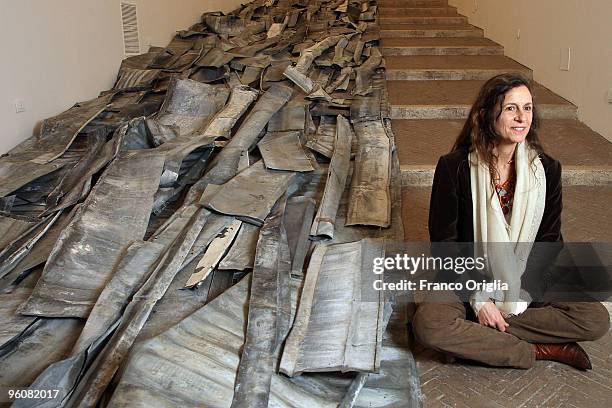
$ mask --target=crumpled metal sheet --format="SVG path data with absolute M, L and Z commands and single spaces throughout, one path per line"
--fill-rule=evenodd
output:
M 26 328 L 22 333 L 0 347 L 0 387 L 15 388 L 28 387 L 42 371 L 51 364 L 64 358 L 68 355 L 83 326 L 83 320 L 74 318 L 37 318 L 35 322 Z
M 167 69 L 171 68 L 185 54 L 195 46 L 195 42 L 178 37 L 174 37 L 165 49 L 161 49 L 154 57 L 150 64 L 144 68 L 162 69 L 166 68 Z
M 137 336 L 147 320 L 156 303 L 165 293 L 179 270 L 189 251 L 205 223 L 208 213 L 200 209 L 196 211 L 186 227 L 177 238 L 169 249 L 162 254 L 145 283 L 138 291 L 126 308 L 119 326 L 100 355 L 95 360 L 74 391 L 68 405 L 95 407 L 119 366 L 127 355 Z
M 0 197 L 6 197 L 20 188 L 31 182 L 60 169 L 66 165 L 66 162 L 54 162 L 43 164 L 36 163 L 23 158 L 22 155 L 11 155 L 9 152 L 9 156 L 0 157 Z
M 300 131 L 291 131 L 287 132 L 279 132 L 267 133 L 257 145 L 264 161 L 266 168 L 274 170 L 281 170 L 302 172 L 313 171 L 314 168 L 305 153 L 300 142 Z
M 202 83 L 188 79 L 179 79 L 176 77 L 172 77 L 165 100 L 157 116 L 159 123 L 170 126 L 178 126 L 180 135 L 188 135 L 207 125 L 211 117 L 224 106 L 229 96 L 229 89 L 223 86 L 217 86 Z
M 232 139 L 219 153 L 214 160 L 210 168 L 204 178 L 205 182 L 213 184 L 223 184 L 227 182 L 236 175 L 240 158 L 243 153 L 251 149 L 260 133 L 264 128 L 272 116 L 283 106 L 287 103 L 293 93 L 293 89 L 281 84 L 275 84 L 260 97 Z
M 235 383 L 232 407 L 237 408 L 244 407 L 267 408 L 272 378 L 276 368 L 281 346 L 289 330 L 291 317 L 291 296 L 289 284 L 291 261 L 285 228 L 283 221 L 286 204 L 286 194 L 277 201 L 272 212 L 261 229 L 257 246 L 255 262 L 252 275 L 246 336 Z
M 390 198 L 391 144 L 381 120 L 354 123 L 354 127 L 359 143 L 359 149 L 355 163 L 351 186 L 351 197 L 349 204 L 346 225 L 371 225 L 383 227 L 388 227 L 390 223 L 391 203 Z
M 381 94 L 380 90 L 376 89 L 369 97 L 361 97 L 359 96 L 355 97 L 351 104 L 350 109 L 351 120 L 354 125 L 357 122 L 378 120 L 381 119 L 381 102 L 380 104 Z
M 185 288 L 192 288 L 198 286 L 211 274 L 223 257 L 232 243 L 239 231 L 242 224 L 242 221 L 235 219 L 225 228 L 211 241 L 202 257 L 198 262 L 194 271 L 185 284 Z
M 275 374 L 272 378 L 272 383 L 269 406 L 271 408 L 309 408 L 313 407 L 322 408 L 334 408 L 338 407 L 345 394 L 349 389 L 352 379 L 334 374 L 323 373 L 314 375 L 305 375 L 293 378 L 288 378 L 283 375 Z
M 423 396 L 421 391 L 416 363 L 410 351 L 407 326 L 408 318 L 406 299 L 395 301 L 387 328 L 384 334 L 380 358 L 381 362 L 379 373 L 369 373 L 358 395 L 354 400 L 354 407 L 359 408 L 379 407 L 384 408 L 417 407 L 423 407 Z
M 354 68 L 349 66 L 342 69 L 337 77 L 328 85 L 324 88 L 327 93 L 330 94 L 336 90 L 345 90 L 348 88 L 352 73 L 354 72 Z
M 283 73 L 287 67 L 291 65 L 291 61 L 272 61 L 270 66 L 265 69 L 262 76 L 262 89 L 268 89 L 269 82 L 279 82 L 287 79 Z
M 87 145 L 86 151 L 76 164 L 66 172 L 59 183 L 47 196 L 47 203 L 52 204 L 57 204 L 61 199 L 65 195 L 74 188 L 76 188 L 83 192 L 83 185 L 77 186 L 83 173 L 87 171 L 91 165 L 102 152 L 107 139 L 107 132 L 105 128 L 101 127 L 97 127 L 92 131 L 87 133 L 86 141 Z
M 274 204 L 286 191 L 295 173 L 270 170 L 266 169 L 262 161 L 258 161 L 243 171 L 239 173 L 227 183 L 223 185 L 210 201 L 201 203 L 210 209 L 227 215 L 231 215 L 250 223 L 257 225 L 263 225 L 265 218 L 270 212 Z
M 189 75 L 189 79 L 195 80 L 199 82 L 206 83 L 210 83 L 218 81 L 224 79 L 228 79 L 230 72 L 229 67 L 225 66 L 219 67 L 198 67 L 194 69 L 192 74 Z
M 144 342 L 131 354 L 108 406 L 109 408 L 130 407 L 167 407 L 174 406 L 229 407 L 234 393 L 234 383 L 244 339 L 246 316 L 247 315 L 250 275 L 217 298 L 158 336 Z
M 18 306 L 26 300 L 31 295 L 31 288 L 19 288 L 11 293 L 0 293 L 0 348 L 12 339 L 19 335 L 36 320 L 36 317 L 20 315 L 17 311 Z
M 6 232 L 2 243 L 3 247 L 0 253 L 0 262 L 3 262 L 22 247 L 35 235 L 48 224 L 52 217 L 43 218 L 42 220 L 36 220 L 28 221 L 6 217 L 3 217 L 0 225 Z M 11 226 L 15 228 L 14 230 L 10 230 Z
M 335 46 L 341 39 L 346 38 L 343 36 L 338 35 L 334 36 L 329 36 L 310 47 L 302 51 L 298 60 L 295 65 L 287 68 L 285 75 L 303 89 L 306 93 L 310 93 L 314 87 L 308 85 L 308 89 L 303 88 L 304 84 L 308 84 L 312 85 L 312 81 L 306 76 L 310 67 L 316 58 L 320 56 L 328 49 Z
M 116 266 L 112 277 L 100 294 L 73 349 L 73 354 L 86 349 L 109 329 L 120 318 L 122 310 L 127 304 L 129 299 L 144 282 L 154 263 L 159 257 L 164 249 L 163 245 L 151 242 L 136 241 L 128 245 Z
M 42 216 L 70 207 L 86 197 L 90 191 L 92 182 L 92 176 L 103 168 L 119 153 L 121 139 L 117 136 L 106 142 L 106 132 L 102 127 L 88 135 L 88 141 L 91 140 L 87 153 L 64 175 L 59 183 L 48 195 L 46 199 L 47 207 Z
M 312 224 L 315 212 L 316 202 L 314 199 L 304 196 L 295 196 L 290 198 L 287 202 L 284 221 L 287 233 L 287 238 L 292 261 L 291 268 L 291 274 L 298 276 L 303 275 L 304 264 L 310 248 L 309 232 Z
M 231 135 L 231 131 L 236 123 L 243 115 L 251 104 L 257 99 L 258 93 L 257 91 L 247 86 L 241 86 L 232 88 L 230 97 L 228 102 L 214 117 L 209 124 L 203 134 L 209 137 L 217 137 L 230 139 Z
M 122 326 L 106 353 L 88 369 L 114 327 L 98 337 L 98 343 L 51 367 L 64 386 L 85 375 L 67 405 L 94 406 L 117 365 L 105 366 L 109 358 L 121 360 L 135 341 L 134 353 L 152 337 L 181 322 L 231 285 L 239 272 L 215 269 L 196 289 L 179 290 L 200 263 L 217 228 L 235 217 L 209 213 L 198 205 L 211 200 L 249 164 L 248 153 L 267 132 L 299 131 L 299 137 L 308 139 L 314 132 L 311 115 L 350 115 L 354 122 L 377 120 L 388 114 L 383 65 L 360 76 L 364 86 L 372 86 L 371 97 L 355 96 L 356 74 L 351 71 L 376 53 L 373 43 L 378 35 L 372 24 L 356 23 L 361 13 L 368 10 L 368 2 L 324 1 L 257 0 L 225 16 L 218 14 L 211 21 L 227 34 L 213 34 L 203 21 L 178 34 L 166 49 L 152 47 L 147 54 L 124 60 L 120 73 L 131 71 L 132 79 L 124 75 L 125 91 L 113 96 L 112 105 L 90 122 L 62 156 L 50 163 L 60 169 L 21 184 L 0 202 L 0 211 L 31 216 L 46 214 L 85 198 L 99 178 L 92 175 L 102 170 L 115 155 L 99 163 L 100 168 L 90 175 L 86 161 L 94 155 L 81 141 L 94 134 L 119 130 L 105 146 L 140 154 L 162 155 L 164 159 L 160 188 L 154 193 L 155 207 L 147 229 L 147 237 L 166 220 L 149 241 L 169 249 L 162 255 L 164 264 L 180 252 L 180 258 L 164 276 L 166 291 L 150 304 L 129 308 L 122 318 L 133 321 Z M 412 405 L 410 384 L 402 380 L 419 378 L 412 371 L 402 372 L 400 365 L 408 366 L 409 359 L 398 359 L 387 374 L 384 365 L 407 350 L 396 343 L 381 364 L 381 374 L 305 374 L 291 379 L 269 370 L 253 381 L 268 390 L 256 397 L 271 407 L 366 406 L 402 406 L 402 399 Z M 211 328 L 210 339 L 189 338 L 185 345 L 210 352 L 211 359 L 236 362 L 232 371 L 220 371 L 213 361 L 180 354 L 166 354 L 166 344 L 154 351 L 164 359 L 148 359 L 138 381 L 146 388 L 144 404 L 158 406 L 205 406 L 224 380 L 227 384 L 216 402 L 223 407 L 231 404 L 240 348 L 244 344 L 245 308 L 240 309 L 241 340 L 234 353 L 225 353 L 216 340 L 224 337 L 220 327 Z M 285 270 L 290 266 L 289 287 L 293 310 L 299 297 L 303 267 L 313 244 L 307 239 L 315 209 L 314 199 L 321 201 L 328 168 L 325 163 L 317 163 L 314 171 L 295 174 L 287 187 L 288 198 L 284 220 L 288 235 L 283 239 Z M 190 133 L 180 132 L 177 123 L 159 123 L 151 115 L 158 110 L 174 77 L 212 84 L 227 94 L 230 89 L 245 91 L 232 111 L 232 100 L 222 102 L 214 114 L 195 115 L 203 123 Z M 263 90 L 274 90 L 272 82 L 286 81 L 282 73 L 297 59 L 292 56 L 336 35 L 341 40 L 310 60 L 303 76 L 315 84 L 311 95 L 289 95 L 273 112 L 271 107 L 279 101 L 263 94 L 236 134 L 241 142 L 218 141 L 231 138 L 233 127 L 258 96 L 255 90 L 242 86 L 240 80 Z M 336 230 L 332 242 L 353 241 L 366 236 L 395 237 L 402 225 L 382 229 L 345 227 L 351 189 L 344 189 L 336 217 Z M 393 224 L 397 223 L 399 169 L 391 131 L 385 126 L 392 150 L 390 170 Z M 180 248 L 194 213 L 206 214 L 205 224 L 186 255 Z M 239 233 L 226 258 L 235 250 L 241 257 L 233 266 L 253 267 L 253 248 Z M 25 287 L 33 287 L 40 275 L 40 268 L 34 268 L 20 285 L 14 277 L 21 264 L 0 282 L 4 288 L 6 279 L 13 280 L 8 289 L 16 293 Z M 150 374 L 182 386 L 186 400 L 175 400 Z M 63 187 L 56 190 L 66 200 L 57 202 L 58 207 L 45 206 L 45 197 L 64 179 Z M 256 226 L 244 223 L 240 231 L 251 230 L 250 242 L 259 237 Z M 139 82 L 137 77 L 159 70 L 156 80 Z M 35 150 L 21 154 L 17 160 L 25 161 L 41 153 Z M 333 155 L 335 127 L 328 144 L 328 157 Z M 198 179 L 207 165 L 211 178 Z M 334 89 L 328 94 L 324 89 L 335 79 Z M 265 120 L 261 106 L 272 111 Z M 283 28 L 278 36 L 267 38 L 276 29 Z M 387 344 L 398 338 L 399 332 L 387 338 Z M 76 177 L 78 168 L 84 168 L 83 177 Z M 234 22 L 240 33 L 230 33 Z M 43 375 L 34 387 L 46 383 Z M 186 195 L 179 194 L 193 184 Z M 290 327 L 282 324 L 282 334 Z M 24 177 L 16 170 L 12 176 Z M 167 395 L 159 400 L 157 392 Z M 346 70 L 337 75 L 341 65 Z M 304 152 L 314 160 L 310 151 Z
M 224 270 L 244 270 L 249 268 L 253 268 L 255 258 L 257 242 L 259 237 L 260 228 L 254 225 L 246 223 L 243 223 L 234 242 L 229 250 L 218 266 L 219 269 Z
M 277 112 L 273 115 L 268 124 L 267 131 L 271 132 L 292 131 L 290 130 L 301 131 L 305 131 L 306 117 L 308 107 L 308 103 L 299 99 L 293 99 Z
M 164 210 L 171 202 L 175 201 L 185 188 L 189 185 L 197 182 L 203 174 L 216 145 L 216 137 L 212 136 L 197 136 L 188 135 L 176 137 L 177 138 L 167 142 L 155 149 L 156 152 L 165 156 L 163 171 L 160 180 L 160 189 L 155 193 L 153 211 L 156 215 Z
M 57 158 L 64 153 L 77 135 L 86 125 L 105 109 L 112 99 L 113 94 L 109 94 L 95 99 L 77 104 L 68 110 L 54 117 L 44 120 L 40 132 L 39 138 L 32 140 L 33 146 L 41 153 L 35 157 L 30 159 L 33 163 L 43 164 L 48 163 Z
M 248 310 L 250 274 L 238 283 L 211 302 L 160 335 L 144 342 L 132 353 L 108 406 L 113 408 L 120 407 L 176 406 L 229 407 L 234 393 L 234 384 L 244 342 Z M 304 376 L 289 380 L 282 375 L 274 374 L 271 381 L 270 407 L 304 408 L 321 407 L 335 407 L 341 399 L 351 380 L 331 375 Z
M 38 224 L 36 228 L 32 229 L 29 234 L 24 234 L 20 240 L 15 241 L 8 247 L 0 253 L 0 278 L 3 278 L 10 273 L 22 263 L 41 239 L 44 237 L 58 220 L 62 214 L 59 212 L 52 216 L 49 216 Z M 42 254 L 42 259 L 37 259 L 30 267 L 34 266 L 45 261 L 50 253 L 48 252 Z M 60 227 L 65 227 L 65 224 Z
M 84 350 L 72 355 L 65 359 L 50 364 L 35 380 L 28 388 L 31 390 L 53 389 L 56 394 L 53 398 L 44 398 L 20 399 L 16 400 L 12 407 L 17 408 L 51 408 L 64 407 L 67 399 L 81 376 L 102 347 L 109 333 L 108 332 Z
M 383 241 L 365 239 L 357 242 L 341 244 L 323 245 L 316 247 L 311 257 L 295 322 L 285 345 L 279 371 L 291 376 L 307 371 L 352 371 L 377 372 L 380 367 L 380 355 L 382 342 L 384 293 L 374 290 L 372 282 L 379 277 L 371 273 L 371 267 L 374 257 L 384 256 Z M 344 277 L 339 281 L 338 276 Z
M 261 76 L 262 68 L 255 67 L 251 66 L 246 66 L 240 78 L 240 82 L 245 85 L 249 85 L 257 87 L 259 83 Z
M 151 46 L 148 51 L 142 54 L 131 56 L 124 59 L 121 64 L 119 71 L 129 68 L 136 69 L 147 69 L 153 62 L 164 50 L 164 48 L 160 47 Z
M 158 186 L 164 159 L 164 155 L 128 153 L 120 155 L 109 167 L 98 182 L 74 219 L 62 233 L 47 262 L 44 272 L 31 297 L 22 307 L 21 313 L 49 317 L 87 317 L 96 300 L 111 276 L 113 266 L 123 247 L 132 241 L 143 239 L 153 202 L 153 196 Z
M 370 94 L 372 91 L 372 77 L 374 70 L 380 66 L 383 62 L 382 55 L 377 47 L 372 47 L 371 55 L 363 64 L 355 69 L 356 76 L 355 81 L 356 86 L 354 92 L 355 95 L 360 95 L 364 96 Z
M 6 216 L 0 215 L 0 251 L 2 251 L 13 241 L 18 238 L 23 233 L 24 233 L 34 225 L 38 222 L 8 217 Z
M 195 63 L 196 66 L 208 68 L 219 68 L 231 62 L 237 55 L 224 51 L 219 48 L 214 48 L 210 50 L 199 59 Z
M 117 266 L 117 272 L 98 300 L 82 332 L 73 349 L 72 355 L 68 358 L 50 366 L 36 380 L 30 388 L 35 389 L 49 388 L 60 390 L 59 395 L 53 401 L 45 400 L 35 406 L 44 407 L 69 406 L 80 405 L 82 401 L 76 401 L 72 395 L 73 391 L 80 381 L 91 381 L 92 372 L 88 370 L 101 351 L 102 347 L 119 323 L 122 310 L 135 291 L 142 286 L 148 274 L 155 269 L 155 263 L 166 258 L 160 257 L 163 251 L 169 249 L 160 242 L 167 244 L 175 240 L 187 224 L 180 217 L 176 217 L 173 222 L 175 226 L 182 225 L 181 229 L 169 227 L 160 231 L 158 243 L 146 242 L 135 242 L 126 250 L 125 255 Z M 191 211 L 186 207 L 185 213 L 195 214 L 196 208 Z M 66 403 L 72 396 L 72 403 Z M 58 399 L 62 401 L 60 406 Z
M 144 69 L 130 68 L 126 67 L 119 71 L 119 76 L 113 88 L 116 90 L 133 90 L 151 87 L 153 82 L 157 79 L 161 71 L 152 69 Z
M 61 213 L 58 218 L 42 236 L 35 240 L 25 256 L 13 267 L 10 273 L 3 278 L 7 283 L 11 282 L 9 286 L 13 286 L 19 283 L 33 272 L 35 268 L 43 265 L 47 260 L 59 236 L 73 218 L 80 206 L 76 205 L 70 211 L 66 210 Z M 10 290 L 8 287 L 4 290 Z
M 286 77 L 298 86 L 301 90 L 307 94 L 312 93 L 316 87 L 316 83 L 310 78 L 305 74 L 299 71 L 296 67 L 292 66 L 288 66 L 284 72 L 284 76 Z
M 329 115 L 320 116 L 320 121 L 316 133 L 312 134 L 306 144 L 307 147 L 329 158 L 332 157 L 334 149 L 334 143 L 336 135 L 336 117 Z
M 200 287 L 190 290 L 185 290 L 184 285 L 186 281 L 193 272 L 211 241 L 230 224 L 234 218 L 206 212 L 207 219 L 204 225 L 167 290 L 157 302 L 150 316 L 138 335 L 137 341 L 141 341 L 155 336 L 176 324 L 202 306 L 209 300 L 210 288 L 206 284 L 212 282 L 206 282 Z M 169 245 L 187 225 L 193 215 L 199 208 L 195 205 L 188 205 L 181 216 L 173 219 L 172 224 L 152 241 Z
M 218 12 L 213 13 L 205 13 L 202 19 L 207 28 L 208 28 L 213 32 L 219 34 L 223 34 L 231 36 L 237 36 L 241 34 L 247 29 L 252 34 L 265 30 L 265 23 L 260 23 L 254 22 L 249 27 L 248 20 L 240 18 L 236 16 L 230 15 L 225 16 Z
M 322 199 L 310 231 L 310 235 L 314 237 L 323 236 L 329 238 L 334 238 L 334 228 L 336 221 L 336 216 L 343 192 L 345 190 L 346 182 L 350 168 L 351 146 L 353 134 L 349 121 L 340 114 L 337 118 L 336 134 L 332 159 L 329 165 L 327 179 Z

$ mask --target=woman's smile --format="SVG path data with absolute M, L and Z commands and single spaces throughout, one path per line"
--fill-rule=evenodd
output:
M 512 89 L 507 92 L 504 97 L 500 112 L 495 122 L 495 130 L 500 139 L 500 143 L 516 143 L 524 141 L 530 129 L 533 115 L 532 111 L 533 107 L 532 95 L 526 86 L 520 86 Z

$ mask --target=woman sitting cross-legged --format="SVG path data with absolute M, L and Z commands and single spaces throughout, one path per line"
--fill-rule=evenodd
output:
M 505 276 L 520 282 L 531 243 L 551 241 L 561 242 L 561 168 L 560 163 L 544 153 L 538 138 L 539 119 L 528 79 L 512 74 L 502 74 L 488 80 L 483 87 L 451 152 L 441 157 L 436 167 L 430 203 L 429 230 L 431 242 L 450 241 L 484 243 L 490 242 L 523 243 L 528 253 L 515 253 L 513 272 L 518 276 Z M 601 303 L 594 301 L 556 301 L 535 305 L 525 301 L 500 301 L 474 293 L 468 302 L 462 302 L 456 293 L 431 293 L 438 298 L 418 304 L 412 323 L 415 336 L 424 345 L 452 356 L 478 361 L 489 365 L 528 368 L 538 359 L 558 361 L 583 370 L 592 368 L 588 355 L 576 342 L 597 340 L 609 330 L 609 314 Z M 489 274 L 497 278 L 504 268 L 489 259 Z

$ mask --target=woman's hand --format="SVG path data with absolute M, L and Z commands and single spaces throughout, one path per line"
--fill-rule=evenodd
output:
M 478 320 L 480 324 L 498 329 L 499 331 L 504 332 L 509 325 L 505 320 L 503 315 L 493 302 L 489 301 L 484 304 L 481 308 L 478 313 Z

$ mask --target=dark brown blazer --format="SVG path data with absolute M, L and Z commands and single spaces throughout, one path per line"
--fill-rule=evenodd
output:
M 429 227 L 430 241 L 435 242 L 449 241 L 464 242 L 473 242 L 473 215 L 470 178 L 470 173 L 467 150 L 458 150 L 440 157 L 435 172 L 430 203 L 429 220 Z M 561 176 L 561 167 L 560 163 L 546 154 L 540 155 L 546 178 L 546 201 L 543 217 L 535 241 L 539 242 L 548 241 L 555 242 L 562 241 L 561 228 L 562 195 Z

